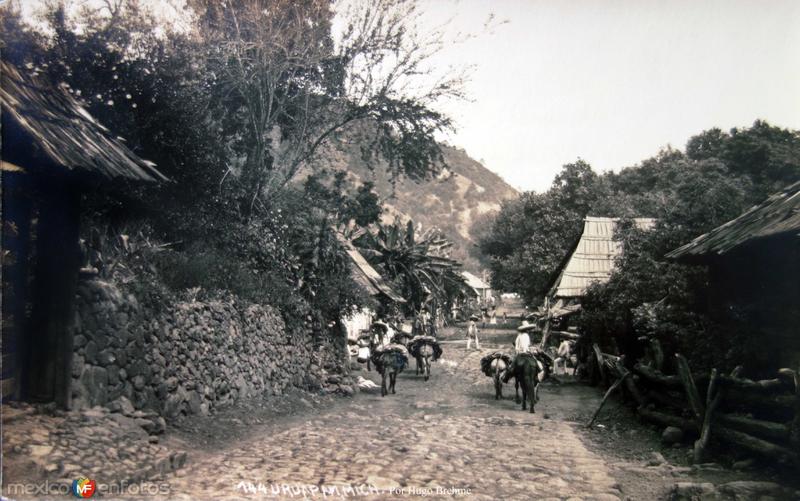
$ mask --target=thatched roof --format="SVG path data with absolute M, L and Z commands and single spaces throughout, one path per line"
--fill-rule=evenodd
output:
M 66 170 L 98 174 L 108 179 L 121 178 L 142 181 L 163 181 L 168 179 L 156 169 L 154 164 L 137 156 L 107 129 L 93 118 L 65 89 L 46 85 L 39 79 L 26 74 L 4 60 L 0 65 L 0 104 L 2 108 L 3 146 L 5 158 L 16 150 L 26 157 L 35 151 L 44 154 L 45 159 Z M 53 167 L 41 165 L 20 165 L 24 170 L 34 172 L 38 169 Z
M 555 281 L 551 290 L 555 290 L 554 297 L 559 298 L 582 297 L 589 286 L 594 282 L 604 283 L 608 281 L 614 268 L 614 260 L 622 253 L 622 243 L 613 239 L 618 218 L 595 217 L 587 216 L 584 221 L 584 229 L 581 236 Z M 645 218 L 634 218 L 634 223 L 641 229 L 651 229 L 655 224 L 655 219 Z
M 722 255 L 756 240 L 784 235 L 800 236 L 800 182 L 797 182 L 772 195 L 762 203 L 753 207 L 738 217 L 696 238 L 691 242 L 667 254 L 667 258 L 688 260 Z
M 468 286 L 477 291 L 491 289 L 491 286 L 475 275 L 466 271 L 462 271 L 461 274 L 465 280 Z
M 354 280 L 371 295 L 376 296 L 383 295 L 395 302 L 402 303 L 407 301 L 395 291 L 385 280 L 366 260 L 363 256 L 347 238 L 337 232 L 337 238 L 344 247 L 352 262 L 352 275 Z

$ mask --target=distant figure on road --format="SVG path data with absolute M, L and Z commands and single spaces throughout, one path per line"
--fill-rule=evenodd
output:
M 469 321 L 469 325 L 467 329 L 467 344 L 466 349 L 469 350 L 471 346 L 471 343 L 474 337 L 476 349 L 480 350 L 479 342 L 478 338 L 478 334 L 477 321 L 480 319 L 475 315 L 471 315 Z

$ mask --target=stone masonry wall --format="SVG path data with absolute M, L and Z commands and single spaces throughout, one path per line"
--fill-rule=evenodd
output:
M 199 302 L 177 302 L 146 307 L 133 295 L 107 282 L 92 280 L 79 284 L 76 312 L 72 395 L 74 408 L 118 405 L 127 398 L 136 409 L 154 411 L 169 419 L 185 414 L 207 414 L 220 407 L 257 395 L 280 395 L 290 387 L 352 394 L 355 388 L 345 366 L 345 340 L 318 332 L 289 333 L 278 312 L 267 306 L 227 301 Z

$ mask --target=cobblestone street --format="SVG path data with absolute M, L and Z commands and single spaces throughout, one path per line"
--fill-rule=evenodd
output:
M 577 435 L 574 424 L 552 416 L 556 404 L 548 386 L 543 387 L 536 414 L 523 413 L 511 398 L 495 402 L 491 381 L 478 371 L 480 357 L 491 348 L 465 354 L 463 344 L 445 344 L 444 358 L 434 365 L 432 379 L 427 383 L 408 369 L 398 378 L 397 394 L 381 398 L 379 391 L 365 393 L 306 420 L 299 420 L 265 436 L 254 434 L 246 440 L 196 460 L 175 476 L 168 477 L 170 496 L 186 499 L 205 498 L 283 498 L 324 497 L 397 498 L 420 496 L 462 497 L 472 499 L 617 499 L 622 495 L 603 458 L 587 449 Z M 506 396 L 513 396 L 513 386 L 506 386 Z M 367 376 L 379 383 L 373 371 Z

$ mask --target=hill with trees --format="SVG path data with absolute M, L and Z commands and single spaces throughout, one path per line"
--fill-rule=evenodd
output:
M 328 178 L 336 172 L 345 172 L 348 190 L 353 193 L 367 188 L 377 196 L 382 209 L 381 218 L 385 223 L 391 223 L 397 218 L 404 222 L 412 219 L 420 232 L 437 228 L 453 245 L 450 249 L 450 256 L 463 264 L 465 268 L 477 273 L 485 268 L 477 245 L 475 222 L 493 217 L 500 209 L 503 202 L 517 198 L 520 194 L 499 176 L 471 157 L 462 149 L 448 145 L 442 145 L 442 162 L 438 164 L 436 172 L 424 177 L 393 176 L 384 159 L 368 158 L 361 154 L 361 142 L 346 136 L 336 138 L 315 162 L 313 169 L 307 166 L 297 178 L 302 180 L 321 170 L 327 171 Z

